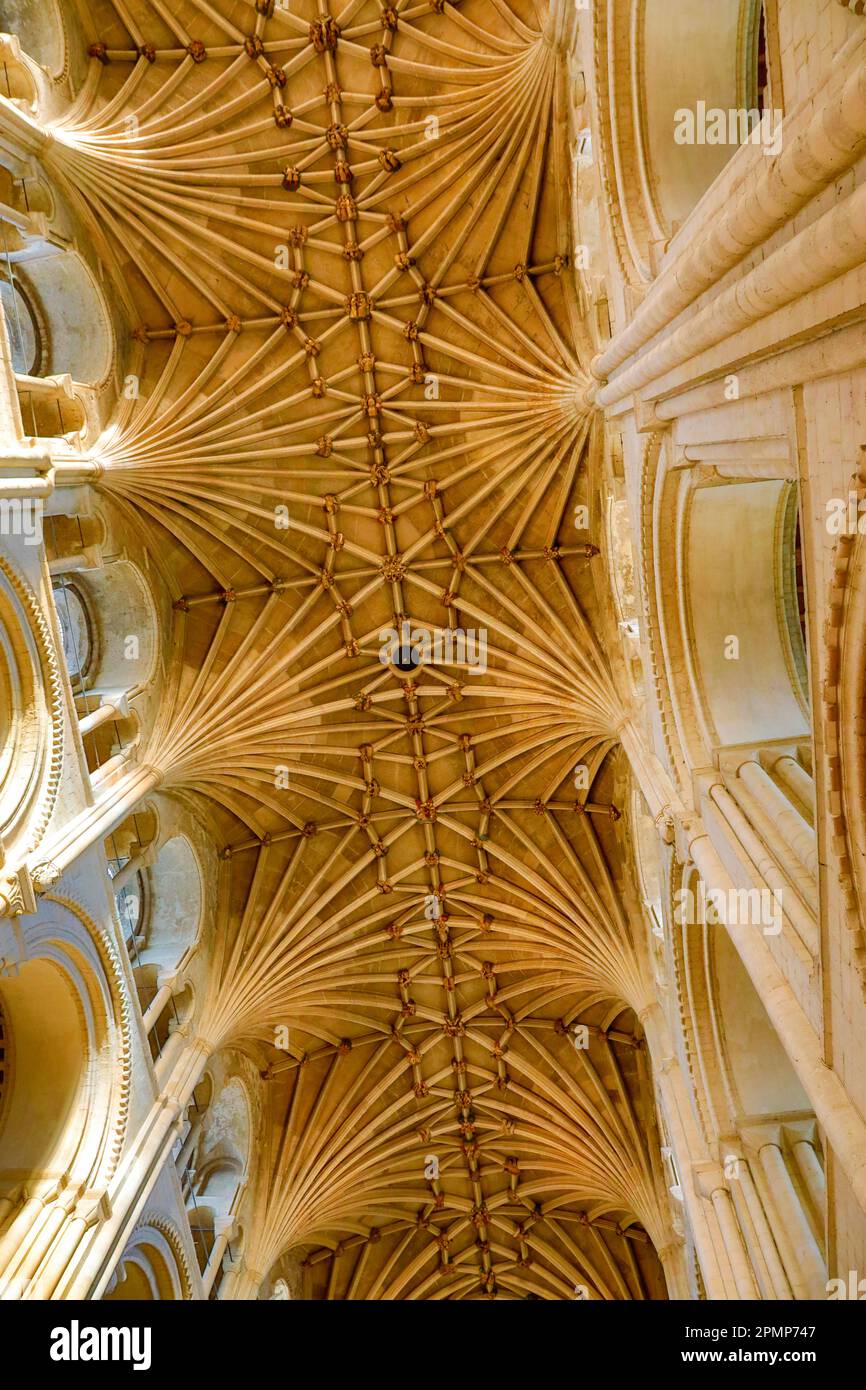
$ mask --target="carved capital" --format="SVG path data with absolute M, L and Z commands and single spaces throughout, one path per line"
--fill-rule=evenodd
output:
M 32 882 L 37 893 L 44 893 L 58 882 L 62 875 L 62 870 L 53 860 L 45 860 L 35 866 L 31 872 Z
M 26 866 L 21 866 L 13 876 L 3 881 L 0 887 L 0 917 L 12 918 L 36 911 L 36 890 L 38 886 Z

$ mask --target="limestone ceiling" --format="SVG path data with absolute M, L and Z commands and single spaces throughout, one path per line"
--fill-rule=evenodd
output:
M 566 1297 L 580 1283 L 602 1298 L 660 1294 L 659 1269 L 646 1236 L 661 1243 L 666 1223 L 646 1060 L 634 1014 L 648 999 L 642 956 L 622 898 L 617 729 L 625 714 L 600 640 L 605 610 L 592 467 L 600 436 L 583 405 L 589 345 L 570 270 L 566 66 L 560 20 L 523 0 L 383 5 L 355 0 L 332 13 L 305 0 L 286 10 L 246 0 L 121 0 L 90 6 L 93 62 L 77 102 L 53 127 L 45 163 L 92 233 L 134 333 L 126 372 L 141 378 L 139 399 L 122 401 L 98 448 L 101 491 L 151 529 L 173 584 L 176 659 L 143 757 L 169 787 L 203 794 L 226 831 L 216 964 L 200 1030 L 215 1043 L 258 1040 L 272 1059 L 273 1142 L 262 1216 L 247 1258 L 263 1272 L 292 1245 L 308 1251 L 310 1291 L 320 1297 Z M 407 671 L 381 663 L 381 632 L 407 621 L 415 631 L 486 634 L 485 670 L 444 652 Z M 590 506 L 590 530 L 574 528 L 575 505 Z M 576 1049 L 571 1029 L 587 1024 L 589 1047 Z M 439 1156 L 440 1177 L 425 1177 L 428 1155 Z

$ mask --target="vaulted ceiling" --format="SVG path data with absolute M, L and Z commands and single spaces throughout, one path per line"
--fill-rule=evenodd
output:
M 198 1030 L 214 1044 L 256 1044 L 268 1061 L 271 1130 L 259 1158 L 267 1174 L 246 1258 L 262 1272 L 299 1247 L 311 1297 L 574 1297 L 664 1296 L 656 1254 L 667 1227 L 648 1063 L 636 1014 L 648 996 L 643 956 L 623 868 L 625 774 L 616 737 L 625 712 L 604 647 L 606 605 L 597 475 L 602 433 L 586 407 L 587 337 L 571 268 L 567 66 L 562 11 L 518 0 L 380 4 L 257 0 L 108 0 L 89 4 L 92 64 L 76 102 L 53 123 L 45 164 L 94 239 L 133 337 L 123 372 L 140 380 L 98 445 L 100 492 L 148 532 L 175 606 L 158 720 L 140 753 L 169 789 L 195 794 L 225 846 L 210 989 Z M 423 663 L 383 664 L 381 634 L 406 622 L 416 631 L 486 634 L 486 664 L 435 651 Z M 575 528 L 575 507 L 589 507 L 590 528 Z

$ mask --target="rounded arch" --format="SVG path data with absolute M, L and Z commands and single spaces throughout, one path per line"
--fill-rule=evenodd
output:
M 786 480 L 770 480 L 692 488 L 686 500 L 683 537 L 684 568 L 682 600 L 684 621 L 694 655 L 691 675 L 707 743 L 717 747 L 808 736 L 809 731 L 805 647 L 793 600 L 797 506 L 796 486 Z
M 219 1296 L 225 1264 L 213 1264 L 221 1250 L 237 1258 L 243 1239 L 243 1230 L 238 1224 L 239 1209 L 246 1189 L 252 1145 L 252 1106 L 243 1081 L 237 1074 L 228 1074 L 227 1059 L 218 1057 L 215 1061 L 214 1094 L 206 1111 L 196 1111 L 190 1117 L 188 1141 L 181 1147 L 181 1186 L 186 1198 L 186 1212 L 197 1260 L 211 1298 Z
M 672 6 L 665 0 L 644 0 L 642 19 L 645 60 L 641 67 L 636 93 L 643 118 L 642 141 L 646 170 L 646 184 L 662 225 L 671 233 L 682 224 L 730 159 L 739 141 L 730 139 L 729 111 L 758 110 L 758 89 L 747 90 L 747 73 L 751 71 L 751 49 L 743 25 L 743 0 L 720 0 L 708 7 L 703 0 L 683 0 Z M 701 121 L 701 110 L 725 112 L 724 140 L 710 142 L 708 137 L 722 132 Z M 664 81 L 657 80 L 658 73 L 664 73 Z
M 13 369 L 16 374 L 33 377 L 41 375 L 45 358 L 45 344 L 46 338 L 42 317 L 32 297 L 23 285 L 20 274 L 10 275 L 6 268 L 0 282 L 0 300 L 6 325 Z M 31 422 L 25 421 L 25 430 Z
M 156 606 L 149 585 L 136 564 L 119 558 L 101 567 L 64 574 L 55 583 L 55 601 L 62 640 L 70 676 L 80 689 L 108 694 L 119 692 L 134 693 L 147 684 L 152 675 L 158 651 L 158 619 Z
M 720 1054 L 728 1093 L 737 1116 L 753 1117 L 810 1111 L 810 1104 L 743 964 L 724 927 L 709 927 L 709 970 L 716 1007 L 716 1018 L 724 1020 L 724 1034 L 719 1038 Z
M 7 1189 L 32 1176 L 61 1177 L 77 1148 L 75 1116 L 86 1103 L 90 1042 L 74 984 L 54 962 L 46 959 L 27 962 L 17 974 L 0 979 L 0 1006 L 4 1022 L 6 1072 L 0 1123 L 0 1184 Z
M 810 735 L 806 648 L 798 608 L 797 538 L 798 498 L 796 484 L 784 477 L 729 481 L 719 474 L 708 480 L 692 467 L 674 466 L 671 436 L 658 435 L 647 448 L 644 482 L 644 527 L 653 537 L 649 553 L 643 551 L 650 619 L 659 666 L 666 678 L 659 692 L 668 749 L 683 786 L 690 767 L 707 766 L 720 750 L 802 740 Z
M 676 924 L 674 954 L 679 987 L 688 1007 L 684 1020 L 685 1047 L 706 1134 L 735 1134 L 740 1125 L 771 1115 L 809 1113 L 810 1107 L 806 1096 L 726 928 L 707 908 L 702 881 L 693 863 L 679 866 L 671 881 L 671 917 Z
M 4 558 L 0 557 L 0 705 L 7 721 L 6 736 L 0 755 L 0 833 L 7 856 L 15 849 L 26 851 L 37 844 L 50 817 L 58 791 L 63 748 L 63 693 L 53 639 L 34 591 Z
M 153 964 L 164 970 L 175 969 L 198 938 L 202 923 L 204 899 L 203 877 L 198 858 L 187 836 L 181 833 L 174 836 L 161 845 L 148 872 L 148 916 L 144 931 L 146 946 L 139 956 L 144 963 Z
M 5 1070 L 0 1125 L 0 1190 L 11 1195 L 29 1178 L 63 1178 L 90 1186 L 110 1176 L 115 1168 L 127 1124 L 130 1075 L 129 1018 L 120 966 L 109 938 L 69 900 L 47 894 L 51 915 L 28 930 L 25 957 L 19 960 L 17 971 L 0 978 L 0 1005 L 4 1021 Z
M 260 1301 L 294 1301 L 303 1299 L 303 1254 L 297 1250 L 283 1254 L 274 1263 L 262 1282 L 257 1296 Z
M 19 290 L 32 306 L 45 338 L 41 345 L 41 375 L 61 376 L 68 374 L 74 382 L 97 388 L 105 384 L 113 369 L 115 350 L 114 333 L 106 302 L 90 267 L 75 250 L 67 250 L 61 254 L 28 261 L 25 267 L 16 264 L 14 275 Z
M 252 1134 L 252 1117 L 250 1101 L 243 1079 L 232 1075 L 218 1090 L 211 1101 L 204 1124 L 196 1171 L 201 1178 L 201 1191 L 225 1197 L 229 1187 L 236 1191 L 239 1179 L 248 1171 Z M 231 1181 L 219 1182 L 220 1173 L 231 1174 Z M 230 1197 L 227 1204 L 221 1205 L 221 1212 L 226 1213 L 231 1203 Z
M 243 1194 L 246 1189 L 252 1152 L 253 1108 L 245 1079 L 235 1071 L 236 1060 L 231 1054 L 218 1054 L 202 1077 L 187 1119 L 187 1136 L 182 1142 L 178 1155 L 181 1183 L 186 1199 L 189 1222 L 200 1270 L 204 1273 L 225 1222 L 233 1229 L 229 1250 L 235 1256 L 240 1248 L 241 1233 L 237 1221 Z M 211 1284 L 211 1296 L 216 1296 L 222 1277 L 220 1270 Z M 207 1083 L 211 1089 L 210 1099 L 204 1094 Z
M 161 1217 L 149 1216 L 137 1229 L 118 1262 L 110 1285 L 103 1297 L 104 1301 L 156 1300 L 171 1301 L 188 1300 L 191 1296 L 190 1272 L 180 1236 L 172 1223 Z
M 680 0 L 673 6 L 666 0 L 600 0 L 593 6 L 595 67 L 594 78 L 604 186 L 618 260 L 627 281 L 636 285 L 654 278 L 661 252 L 729 161 L 745 131 L 755 127 L 766 102 L 767 50 L 762 0 L 721 0 L 709 7 L 704 0 Z M 723 111 L 725 130 L 706 116 Z

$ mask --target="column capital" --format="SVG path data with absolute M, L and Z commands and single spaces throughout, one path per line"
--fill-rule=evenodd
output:
M 740 1133 L 744 1145 L 755 1154 L 760 1153 L 761 1149 L 771 1145 L 781 1150 L 783 1146 L 783 1125 L 780 1120 L 771 1118 L 760 1124 L 744 1127 Z
M 19 865 L 13 873 L 0 884 L 0 919 L 13 919 L 22 915 L 34 913 L 37 907 L 36 890 L 30 871 L 26 865 Z
M 636 393 L 633 399 L 633 405 L 635 424 L 638 433 L 651 433 L 662 432 L 670 428 L 672 422 L 668 419 L 663 419 L 657 412 L 657 401 L 650 399 L 645 399 Z
M 184 972 L 176 969 L 158 973 L 156 981 L 158 991 L 164 988 L 170 989 L 172 993 L 181 993 L 185 987 L 186 981 Z
M 730 1191 L 721 1166 L 714 1162 L 693 1163 L 690 1168 L 696 1190 L 699 1194 L 709 1200 L 719 1191 L 723 1191 L 730 1196 Z
M 817 1123 L 813 1116 L 799 1120 L 783 1121 L 781 1125 L 781 1135 L 792 1146 L 803 1141 L 813 1147 L 817 1147 Z

